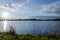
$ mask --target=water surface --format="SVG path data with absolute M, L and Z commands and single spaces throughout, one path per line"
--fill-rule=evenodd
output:
M 57 33 L 60 33 L 59 29 L 60 31 L 60 21 L 7 21 L 7 31 L 11 25 L 15 27 L 17 32 L 17 33 L 22 34 L 26 34 L 24 33 L 28 32 L 32 34 L 38 34 L 47 33 L 47 34 L 52 32 L 53 31 L 57 31 Z M 0 21 L 0 31 L 3 31 L 3 21 Z

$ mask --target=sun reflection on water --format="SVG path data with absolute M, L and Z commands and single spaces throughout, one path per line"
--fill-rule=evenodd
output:
M 9 17 L 9 13 L 6 11 L 5 10 L 2 14 L 2 18 L 5 19 L 7 19 Z M 7 21 L 5 21 L 7 20 L 3 21 L 3 26 L 4 32 L 8 31 L 6 30 L 7 26 Z
M 6 31 L 7 25 L 7 21 L 3 21 L 4 25 L 3 23 L 4 31 L 5 33 Z

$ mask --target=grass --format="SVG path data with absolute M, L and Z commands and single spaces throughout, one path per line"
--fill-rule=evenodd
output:
M 35 35 L 33 36 L 29 34 L 22 35 L 14 34 L 14 35 L 7 33 L 0 33 L 0 40 L 60 40 L 60 37 L 57 38 L 52 36 L 45 35 L 41 36 L 43 35 Z
M 0 40 L 60 40 L 60 36 L 56 37 L 55 34 L 56 36 L 56 31 L 54 31 L 50 34 L 52 35 L 43 34 L 39 35 L 32 35 L 28 33 L 24 34 L 25 35 L 20 34 L 16 34 L 16 33 L 15 29 L 11 26 L 9 31 L 5 32 L 0 32 Z

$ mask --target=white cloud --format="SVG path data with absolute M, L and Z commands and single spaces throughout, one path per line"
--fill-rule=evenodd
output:
M 60 12 L 60 2 L 56 2 L 46 5 L 42 5 L 40 8 L 40 13 L 54 13 L 59 14 Z
M 28 3 L 31 1 L 29 0 L 25 1 Z
M 29 8 L 24 5 L 16 3 L 9 3 L 11 4 L 6 4 L 0 5 L 0 8 L 2 8 L 13 11 L 25 11 L 29 9 Z
M 14 9 L 10 8 L 8 4 L 4 5 L 0 5 L 0 8 L 7 9 L 7 10 L 16 11 Z
M 33 1 L 34 0 L 26 0 L 27 3 L 29 3 Z
M 1 6 L 5 7 L 10 8 L 17 10 L 15 9 L 20 8 L 23 6 L 21 5 L 16 3 L 12 3 L 10 4 L 4 4 Z

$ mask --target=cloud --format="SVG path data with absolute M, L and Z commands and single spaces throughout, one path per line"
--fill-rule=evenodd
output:
M 26 0 L 27 3 L 30 3 L 31 0 Z
M 13 3 L 9 4 L 4 4 L 1 6 L 13 9 L 17 10 L 15 9 L 20 8 L 23 6 L 21 5 L 16 3 Z
M 33 1 L 34 0 L 26 0 L 26 3 L 29 3 Z
M 42 5 L 40 8 L 40 13 L 54 13 L 59 14 L 60 12 L 60 2 L 56 2 L 46 5 Z
M 9 5 L 5 6 L 7 5 L 3 6 L 5 5 L 0 5 L 0 9 L 1 8 L 9 10 L 14 11 L 16 10 L 9 7 L 7 6 Z
M 24 11 L 25 9 L 25 11 L 29 9 L 29 8 L 24 5 L 16 3 L 12 3 L 8 4 L 9 3 L 0 5 L 0 8 L 2 8 L 12 11 Z

